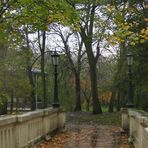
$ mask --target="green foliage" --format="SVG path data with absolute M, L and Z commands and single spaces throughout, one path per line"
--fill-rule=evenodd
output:
M 48 25 L 51 23 L 56 21 L 64 24 L 71 25 L 75 25 L 75 24 L 78 20 L 78 16 L 76 12 L 72 6 L 68 5 L 66 1 L 64 0 L 51 0 L 43 1 L 25 0 L 21 0 L 17 2 L 12 4 L 8 12 L 7 10 L 3 15 L 6 17 L 12 16 L 10 17 L 13 19 L 9 19 L 8 25 L 9 24 L 11 24 L 11 26 L 21 27 L 23 25 L 32 25 L 37 29 L 43 30 L 47 30 Z
M 67 3 L 66 0 L 51 0 L 43 1 L 25 0 L 13 1 L 11 0 L 6 2 L 6 4 L 1 3 L 0 7 L 2 12 L 0 14 L 0 40 L 11 43 L 11 46 L 15 45 L 16 46 L 23 41 L 24 36 L 25 38 L 24 31 L 25 31 L 27 26 L 30 28 L 30 33 L 36 32 L 38 30 L 48 30 L 48 26 L 53 22 L 57 22 L 66 25 L 70 26 L 73 28 L 78 29 L 78 24 L 79 18 L 76 11 L 75 12 L 74 8 Z M 9 6 L 8 8 L 5 6 Z
M 148 83 L 148 72 L 147 59 L 148 55 L 147 44 L 147 35 L 148 33 L 146 8 L 139 5 L 139 1 L 133 0 L 129 2 L 123 1 L 122 2 L 105 0 L 72 0 L 74 1 L 66 0 L 46 0 L 42 1 L 34 0 L 20 0 L 18 1 L 10 0 L 6 1 L 6 5 L 2 1 L 0 5 L 0 69 L 0 93 L 5 94 L 10 97 L 10 91 L 14 91 L 14 96 L 18 98 L 24 97 L 28 98 L 30 97 L 30 93 L 33 88 L 31 87 L 26 73 L 28 65 L 31 66 L 34 53 L 29 49 L 26 50 L 26 37 L 25 32 L 28 27 L 28 34 L 34 33 L 37 31 L 47 31 L 50 24 L 54 22 L 62 24 L 70 27 L 76 31 L 79 31 L 79 16 L 86 21 L 85 25 L 88 25 L 91 18 L 89 12 L 87 17 L 88 6 L 95 2 L 100 13 L 95 12 L 94 23 L 95 34 L 94 32 L 91 37 L 93 42 L 106 43 L 112 45 L 117 45 L 120 49 L 117 60 L 117 66 L 114 60 L 112 63 L 112 59 L 108 58 L 108 60 L 102 62 L 101 69 L 98 69 L 99 81 L 98 79 L 99 87 L 99 93 L 102 94 L 106 91 L 115 88 L 118 92 L 123 101 L 126 93 L 128 81 L 127 80 L 127 75 L 126 52 L 129 48 L 134 52 L 133 79 L 133 83 L 135 91 L 135 102 L 137 107 L 144 108 L 146 111 L 148 107 Z M 61 67 L 64 69 L 59 69 L 59 98 L 61 102 L 68 110 L 72 110 L 74 106 L 74 95 L 75 93 L 74 86 L 71 82 L 74 77 L 68 68 L 69 66 L 67 59 L 63 56 L 61 62 Z M 53 82 L 53 68 L 50 62 L 46 61 L 45 69 L 49 72 L 49 78 L 48 82 L 50 103 L 52 102 Z M 75 8 L 76 5 L 81 5 L 80 9 L 76 12 Z M 39 87 L 38 92 L 41 97 L 42 91 L 43 90 Z M 111 35 L 105 30 L 112 30 Z M 34 65 L 40 67 L 39 62 Z M 39 79 L 39 85 L 41 84 L 41 79 Z M 107 48 L 104 44 L 102 48 Z M 6 98 L 5 95 L 0 98 Z M 82 77 L 84 72 L 81 72 Z M 89 31 L 89 27 L 86 31 Z
M 144 5 L 144 3 L 137 1 L 131 1 L 129 2 L 124 2 L 120 4 L 118 4 L 114 6 L 110 5 L 108 11 L 108 13 L 112 13 L 112 20 L 114 24 L 115 28 L 113 34 L 110 34 L 109 39 L 110 44 L 115 45 L 129 41 L 128 42 L 128 44 L 133 46 L 137 44 L 143 44 L 148 38 L 147 34 L 148 30 L 147 25 L 147 14 L 145 13 L 147 8 Z
M 102 111 L 103 113 L 107 113 L 108 111 L 108 106 L 101 105 Z M 86 109 L 86 104 L 85 104 L 81 107 L 83 107 L 82 110 L 83 112 L 87 112 Z M 92 112 L 93 110 L 92 105 L 90 103 L 90 108 L 89 112 Z M 116 111 L 114 107 L 113 111 L 114 109 L 114 113 Z
M 74 118 L 74 117 L 66 119 L 72 121 L 76 123 L 91 123 L 89 124 L 94 123 L 105 125 L 114 125 L 119 126 L 121 125 L 120 120 L 121 120 L 120 117 L 120 113 L 104 113 L 100 115 L 94 115 L 90 114 L 86 115 L 88 114 L 84 115 L 86 114 L 82 115 L 84 114 L 81 115 L 81 114 L 78 116 Z
M 26 64 L 24 61 L 25 58 L 23 56 L 20 51 L 17 51 L 13 49 L 4 48 L 0 48 L 1 53 L 1 57 L 0 59 L 1 63 L 3 63 L 4 64 L 0 65 L 0 93 L 3 94 L 3 93 L 10 97 L 11 95 L 11 91 L 13 91 L 15 97 L 19 98 L 20 97 L 24 97 L 29 98 L 29 95 L 31 88 L 28 81 L 26 73 L 25 74 L 26 68 Z
M 75 106 L 75 100 L 76 102 L 75 95 L 75 85 L 73 84 L 74 76 L 70 69 L 69 68 L 70 65 L 66 56 L 64 55 L 65 56 L 61 56 L 60 61 L 60 65 L 58 66 L 62 68 L 59 68 L 59 76 L 58 80 L 59 84 L 59 98 L 62 106 L 64 106 L 67 111 L 73 111 Z M 64 89 L 63 87 L 64 85 Z
M 1 107 L 4 105 L 4 101 L 5 103 L 9 98 L 9 96 L 8 95 L 3 93 L 4 94 L 0 94 L 0 107 Z
M 148 108 L 147 95 L 148 86 L 147 83 L 148 79 L 147 75 L 148 75 L 147 59 L 148 55 L 147 48 L 147 14 L 145 13 L 147 9 L 142 2 L 133 0 L 133 1 L 128 2 L 124 1 L 121 3 L 116 3 L 115 1 L 115 5 L 111 5 L 108 10 L 108 14 L 112 12 L 112 18 L 111 18 L 114 24 L 114 29 L 115 29 L 109 38 L 109 43 L 113 45 L 118 45 L 120 49 L 120 52 L 118 56 L 118 62 L 117 71 L 115 74 L 115 79 L 113 87 L 115 87 L 117 91 L 120 101 L 122 105 L 126 103 L 126 100 L 125 100 L 127 92 L 128 86 L 128 67 L 126 61 L 126 56 L 127 50 L 131 50 L 134 56 L 134 62 L 132 67 L 133 79 L 133 86 L 135 93 L 134 97 L 136 106 L 141 108 L 146 109 Z

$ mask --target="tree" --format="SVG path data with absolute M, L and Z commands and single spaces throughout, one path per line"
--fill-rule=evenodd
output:
M 5 98 L 4 102 L 10 102 L 10 109 L 11 113 L 13 111 L 14 103 L 14 98 L 18 101 L 15 103 L 21 102 L 26 99 L 27 101 L 28 99 L 31 88 L 28 82 L 27 76 L 25 70 L 26 72 L 26 63 L 24 62 L 25 57 L 22 51 L 13 49 L 8 44 L 4 46 L 6 47 L 4 48 L 0 48 L 1 52 L 1 56 L 0 60 L 2 64 L 3 63 L 0 67 L 0 88 L 1 98 L 3 99 Z M 6 109 L 7 111 L 7 107 L 5 104 Z M 16 107 L 17 109 L 17 106 Z
M 65 54 L 66 55 L 70 65 L 69 67 L 74 74 L 75 78 L 75 96 L 76 100 L 75 111 L 81 111 L 81 93 L 80 76 L 81 70 L 83 62 L 83 57 L 85 53 L 85 51 L 83 51 L 83 42 L 80 38 L 80 36 L 78 32 L 75 32 L 69 28 L 65 28 L 59 25 L 54 24 L 51 28 L 52 30 L 51 34 L 53 35 L 54 34 L 58 36 L 63 44 L 63 47 L 60 46 L 62 45 L 57 45 L 58 47 L 62 49 L 62 50 Z M 56 44 L 58 44 L 57 42 Z
M 35 19 L 35 22 L 28 22 L 26 23 L 31 23 L 33 30 L 34 32 L 37 28 L 38 30 L 38 45 L 41 55 L 41 62 L 40 60 L 41 70 L 42 83 L 43 93 L 43 103 L 44 109 L 46 106 L 46 90 L 45 73 L 45 61 L 46 43 L 46 32 L 48 29 L 48 25 L 53 22 L 56 21 L 58 21 L 64 24 L 64 23 L 66 24 L 70 23 L 67 21 L 73 22 L 73 18 L 76 18 L 76 14 L 74 17 L 71 17 L 71 13 L 72 14 L 74 15 L 74 11 L 67 12 L 68 6 L 66 2 L 67 1 L 59 1 L 61 2 L 52 1 L 48 0 L 50 1 L 42 2 L 42 7 L 36 2 L 32 2 L 33 6 L 35 3 L 36 7 L 35 6 L 34 11 L 30 13 L 28 9 L 27 12 L 27 17 L 31 17 Z M 64 13 L 64 17 L 63 14 L 61 16 L 61 11 Z M 50 11 L 54 11 L 54 13 L 49 13 Z M 58 10 L 55 12 L 56 8 Z M 29 6 L 31 5 L 30 3 Z M 52 5 L 53 7 L 50 6 Z M 36 15 L 37 13 L 37 17 Z M 30 21 L 30 19 L 28 20 Z
M 91 96 L 91 90 L 90 79 L 88 75 L 87 76 L 88 72 L 89 74 L 88 69 L 85 69 L 83 68 L 81 79 L 81 87 L 82 93 L 85 99 L 86 103 L 86 111 L 90 111 Z
M 120 107 L 126 104 L 126 100 L 127 88 L 128 81 L 126 72 L 127 72 L 126 54 L 128 50 L 132 51 L 132 52 L 134 56 L 134 63 L 132 71 L 134 73 L 133 80 L 133 85 L 135 92 L 135 99 L 139 97 L 138 93 L 139 93 L 138 89 L 141 90 L 143 89 L 142 86 L 144 83 L 144 88 L 147 88 L 147 84 L 146 86 L 144 82 L 139 88 L 139 83 L 142 79 L 147 80 L 145 73 L 147 73 L 147 68 L 142 66 L 146 64 L 141 63 L 141 61 L 147 62 L 145 58 L 143 59 L 142 55 L 147 55 L 146 47 L 147 33 L 147 14 L 146 12 L 147 8 L 143 0 L 141 1 L 136 1 L 132 0 L 134 1 L 123 1 L 120 3 L 116 1 L 114 1 L 114 6 L 109 9 L 108 9 L 112 14 L 112 22 L 113 22 L 116 29 L 110 37 L 109 40 L 110 43 L 116 45 L 120 48 L 117 71 L 115 75 L 115 77 L 114 86 L 117 93 L 117 109 L 119 110 Z M 139 75 L 138 68 L 142 69 L 139 67 L 143 67 L 144 72 L 143 73 Z M 137 99 L 139 103 L 138 102 L 137 107 L 139 106 L 138 104 L 140 103 L 140 99 Z M 140 81 L 137 84 L 138 76 Z M 145 95 L 147 94 L 145 91 Z
M 104 47 L 104 42 L 107 42 L 106 38 L 110 27 L 111 26 L 107 25 L 111 23 L 110 19 L 111 13 L 109 16 L 108 13 L 104 10 L 108 8 L 108 5 L 107 5 L 109 2 L 105 0 L 105 1 L 94 0 L 86 1 L 88 0 L 84 1 L 78 0 L 80 1 L 72 1 L 74 2 L 69 1 L 70 4 L 79 12 L 80 20 L 80 31 L 81 37 L 84 43 L 86 50 L 87 55 L 88 57 L 88 61 L 90 69 L 90 73 L 91 87 L 93 102 L 93 110 L 94 114 L 101 113 L 101 107 L 98 96 L 97 77 L 96 71 L 97 72 L 96 68 L 97 62 L 99 58 L 101 51 L 102 47 Z
M 91 87 L 93 102 L 93 113 L 95 114 L 102 113 L 101 107 L 100 103 L 98 99 L 97 80 L 96 66 L 100 53 L 99 44 L 98 42 L 97 49 L 98 47 L 97 51 L 96 56 L 94 55 L 92 45 L 93 39 L 92 41 L 93 33 L 94 22 L 95 14 L 95 10 L 97 6 L 96 5 L 95 1 L 91 4 L 86 4 L 85 7 L 87 16 L 86 19 L 86 21 L 84 27 L 82 22 L 80 29 L 81 27 L 81 31 L 80 33 L 85 46 L 88 58 L 88 60 L 90 68 L 90 75 L 91 83 Z M 81 19 L 83 19 L 82 21 L 85 19 L 83 18 Z
M 77 15 L 72 7 L 68 5 L 66 1 L 55 1 L 51 0 L 43 1 L 36 1 L 30 0 L 29 2 L 25 0 L 21 0 L 23 1 L 8 1 L 2 2 L 1 10 L 0 12 L 1 20 L 1 25 L 3 25 L 4 30 L 3 28 L 2 32 L 7 32 L 13 34 L 15 30 L 15 37 L 12 39 L 16 41 L 17 37 L 18 38 L 22 40 L 25 39 L 26 41 L 27 42 L 22 45 L 26 48 L 24 48 L 24 51 L 28 57 L 26 58 L 28 64 L 27 68 L 29 80 L 32 87 L 31 97 L 32 99 L 32 110 L 36 109 L 35 108 L 35 91 L 34 93 L 35 87 L 35 83 L 34 85 L 31 69 L 32 71 L 32 57 L 29 55 L 33 54 L 30 44 L 29 34 L 34 32 L 43 32 L 43 36 L 42 45 L 40 43 L 40 39 L 38 40 L 40 52 L 41 52 L 41 69 L 43 85 L 43 92 L 44 106 L 46 103 L 45 104 L 46 96 L 45 80 L 44 69 L 44 60 L 45 46 L 46 36 L 45 31 L 48 30 L 48 25 L 54 21 L 64 23 L 62 24 L 71 25 L 73 28 L 75 24 L 74 20 L 78 20 L 78 19 Z M 69 11 L 69 7 L 71 8 Z M 40 34 L 38 37 L 40 38 Z
M 42 96 L 43 100 L 43 108 L 46 108 L 47 106 L 46 90 L 46 86 L 45 73 L 45 67 L 44 69 L 45 65 L 45 55 L 46 41 L 46 31 L 41 31 L 41 34 L 40 31 L 38 31 L 38 40 L 39 48 L 41 55 L 41 59 L 40 63 L 41 67 L 40 65 L 41 69 L 41 71 L 42 83 L 43 87 L 42 85 L 43 91 L 43 98 Z

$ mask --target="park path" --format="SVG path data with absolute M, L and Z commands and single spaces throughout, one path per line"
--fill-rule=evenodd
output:
M 39 148 L 132 148 L 132 146 L 128 144 L 128 136 L 124 133 L 121 132 L 121 127 L 116 125 L 104 125 L 96 123 L 92 121 L 88 122 L 83 122 L 79 121 L 77 117 L 79 116 L 78 114 L 74 115 L 75 114 L 70 115 L 70 120 L 67 121 L 65 130 L 57 134 L 49 141 L 43 143 L 36 147 Z
M 89 125 L 85 124 L 79 125 L 78 125 L 71 124 L 67 125 L 69 135 L 65 142 L 63 146 L 65 148 L 120 148 L 124 147 L 126 148 L 130 148 L 127 141 L 127 137 L 126 135 L 122 135 L 120 131 L 121 131 L 121 128 L 119 127 L 108 125 L 97 125 L 93 124 Z

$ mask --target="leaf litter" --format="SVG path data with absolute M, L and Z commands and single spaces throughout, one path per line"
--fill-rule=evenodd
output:
M 48 141 L 44 141 L 43 143 L 35 145 L 34 148 L 133 148 L 133 145 L 129 144 L 128 143 L 128 135 L 124 133 L 124 134 L 121 132 L 122 130 L 120 126 L 114 125 L 100 125 L 96 123 L 92 122 L 91 123 L 91 124 L 87 122 L 75 122 L 68 121 L 66 124 L 66 130 L 63 132 L 58 133 Z

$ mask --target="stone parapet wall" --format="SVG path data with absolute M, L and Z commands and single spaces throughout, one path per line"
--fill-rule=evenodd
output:
M 65 112 L 60 109 L 57 109 L 49 108 L 47 109 L 39 110 L 26 113 L 25 113 L 21 115 L 8 115 L 0 116 L 0 148 L 20 148 L 27 147 L 32 145 L 38 140 L 43 137 L 48 135 L 51 132 L 57 129 L 64 127 L 65 123 Z
M 122 123 L 121 121 L 122 127 L 123 129 L 129 131 L 129 133 L 130 141 L 134 143 L 135 148 L 148 148 L 148 113 L 143 111 L 139 111 L 134 109 L 129 109 L 123 108 L 121 111 L 121 117 Z

